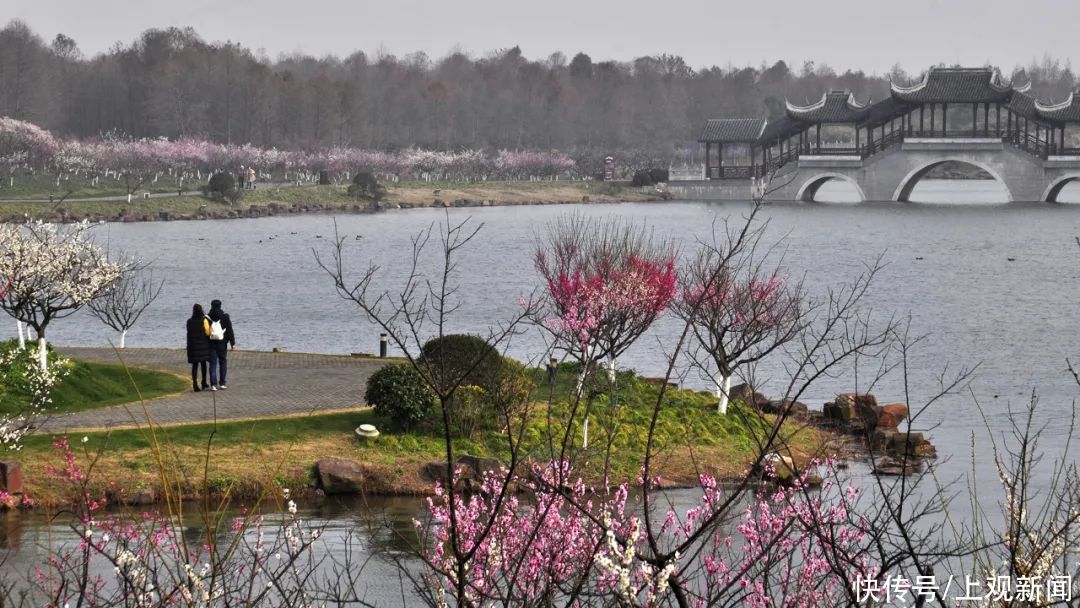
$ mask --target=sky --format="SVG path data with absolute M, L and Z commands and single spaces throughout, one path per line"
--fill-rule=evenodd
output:
M 422 50 L 435 60 L 456 49 L 477 56 L 518 44 L 527 58 L 541 59 L 559 50 L 569 57 L 582 50 L 596 60 L 627 60 L 644 55 L 665 53 L 681 55 L 691 67 L 760 65 L 782 59 L 796 69 L 808 59 L 841 71 L 848 69 L 884 74 L 896 63 L 915 74 L 934 64 L 995 65 L 1008 69 L 1050 56 L 1065 62 L 1080 54 L 1075 26 L 1080 20 L 1080 3 L 1075 0 L 904 0 L 900 2 L 860 0 L 704 0 L 661 1 L 651 0 L 548 0 L 526 3 L 509 0 L 258 0 L 0 0 L 0 18 L 20 18 L 49 41 L 59 32 L 74 38 L 86 56 L 104 51 L 117 42 L 130 43 L 146 28 L 190 25 L 207 41 L 233 41 L 276 58 L 281 53 L 298 52 L 313 55 L 390 52 L 399 56 Z

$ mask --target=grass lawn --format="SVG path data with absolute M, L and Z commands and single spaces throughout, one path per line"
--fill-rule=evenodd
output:
M 314 463 L 323 456 L 337 456 L 363 462 L 368 491 L 382 493 L 425 493 L 432 486 L 418 475 L 422 464 L 446 459 L 442 440 L 432 432 L 383 433 L 380 437 L 357 444 L 352 429 L 365 422 L 388 428 L 369 408 L 352 412 L 212 424 L 200 424 L 89 433 L 85 444 L 72 438 L 76 451 L 86 450 L 84 460 L 100 453 L 93 475 L 104 491 L 106 481 L 121 488 L 161 487 L 160 461 L 183 495 L 195 496 L 205 484 L 216 491 L 228 488 L 240 496 L 255 496 L 269 486 L 304 488 L 310 483 Z M 693 484 L 702 471 L 721 477 L 739 476 L 758 451 L 754 438 L 771 424 L 771 419 L 733 405 L 727 416 L 716 415 L 714 399 L 707 394 L 673 389 L 668 393 L 658 421 L 654 451 L 655 472 L 671 484 Z M 606 444 L 611 446 L 609 476 L 616 481 L 631 480 L 639 473 L 656 386 L 627 375 L 622 379 L 630 382 L 626 400 L 616 409 L 597 404 L 590 419 L 590 449 L 577 453 L 583 475 L 593 483 L 602 479 Z M 574 377 L 562 373 L 549 409 L 546 393 L 537 395 L 523 439 L 528 458 L 546 461 L 549 435 L 560 438 L 570 419 L 574 446 L 580 446 L 582 413 L 572 418 L 564 397 L 572 386 Z M 58 461 L 46 436 L 31 437 L 18 457 L 27 469 L 30 496 L 47 503 L 61 501 L 64 489 L 55 487 L 44 472 L 46 463 Z M 496 432 L 485 432 L 471 439 L 455 439 L 455 453 L 508 458 L 506 438 Z M 829 438 L 818 430 L 789 424 L 784 430 L 797 457 L 815 454 Z
M 188 384 L 184 378 L 165 372 L 135 368 L 128 368 L 118 365 L 92 363 L 72 360 L 69 374 L 59 384 L 53 394 L 54 407 L 49 412 L 57 414 L 81 411 L 136 401 L 140 398 L 133 387 L 137 386 L 143 399 L 150 399 L 183 391 Z M 0 401 L 0 413 L 9 413 L 17 411 L 28 403 L 28 395 L 12 389 Z

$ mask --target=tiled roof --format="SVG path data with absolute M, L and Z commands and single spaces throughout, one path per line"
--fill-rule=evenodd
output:
M 783 116 L 775 120 L 769 121 L 760 137 L 760 141 L 764 143 L 769 143 L 784 139 L 808 128 L 810 124 L 793 119 L 788 116 Z
M 1013 113 L 1026 118 L 1033 119 L 1038 119 L 1036 108 L 1036 103 L 1035 98 L 1026 93 L 1027 88 L 1022 91 L 1018 90 L 1014 91 L 1006 107 Z
M 787 115 L 794 119 L 807 122 L 822 123 L 851 123 L 859 121 L 865 109 L 865 105 L 861 105 L 856 102 L 852 93 L 846 90 L 832 90 L 824 94 L 819 102 L 808 106 L 796 106 L 787 101 Z
M 1075 92 L 1070 94 L 1067 100 L 1058 104 L 1042 104 L 1038 100 L 1034 100 L 1035 109 L 1038 115 L 1046 119 L 1061 122 L 1080 122 L 1080 97 Z
M 728 142 L 756 142 L 761 135 L 767 123 L 766 119 L 754 118 L 735 118 L 733 119 L 708 119 L 702 131 L 698 141 L 703 142 L 713 142 L 717 141 Z
M 863 113 L 861 125 L 870 126 L 875 126 L 887 122 L 904 114 L 912 110 L 913 105 L 899 99 L 893 97 L 889 97 L 869 105 Z
M 998 72 L 990 68 L 932 68 L 923 78 L 921 82 L 909 87 L 903 87 L 895 83 L 891 84 L 891 95 L 902 100 L 915 103 L 963 103 L 1008 101 L 1012 89 L 1009 84 L 1002 83 Z

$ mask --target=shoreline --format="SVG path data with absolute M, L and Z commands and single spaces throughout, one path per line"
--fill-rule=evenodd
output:
M 399 209 L 456 208 L 657 202 L 669 199 L 659 191 L 647 191 L 624 184 L 597 182 L 544 182 L 488 183 L 479 184 L 458 184 L 439 188 L 440 184 L 412 184 L 391 189 L 383 201 L 357 201 L 347 197 L 344 188 L 337 186 L 315 186 L 300 188 L 255 190 L 234 206 L 198 196 L 134 199 L 130 204 L 123 200 L 92 201 L 68 200 L 58 206 L 45 201 L 23 202 L 0 202 L 0 222 L 19 222 L 29 219 L 69 223 L 81 221 L 117 223 L 241 219 L 308 214 L 344 213 L 365 214 Z

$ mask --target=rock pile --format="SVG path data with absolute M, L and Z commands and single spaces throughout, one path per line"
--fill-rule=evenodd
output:
M 869 393 L 843 393 L 824 405 L 821 420 L 822 426 L 845 431 L 863 438 L 875 462 L 875 470 L 878 474 L 893 475 L 911 474 L 921 469 L 922 459 L 936 456 L 936 450 L 921 432 L 899 431 L 900 424 L 909 418 L 909 410 L 905 403 L 893 403 L 879 405 L 875 396 Z

